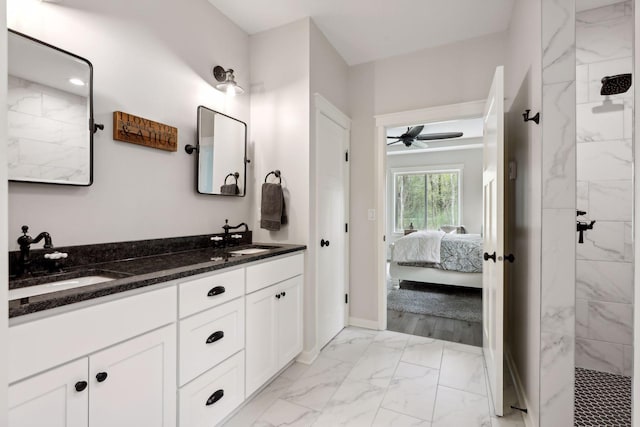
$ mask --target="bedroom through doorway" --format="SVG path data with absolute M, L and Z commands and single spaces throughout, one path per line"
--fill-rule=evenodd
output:
M 483 118 L 478 114 L 453 120 L 417 121 L 406 126 L 385 128 L 387 144 L 386 151 L 386 282 L 387 330 L 482 347 L 482 295 L 483 145 Z

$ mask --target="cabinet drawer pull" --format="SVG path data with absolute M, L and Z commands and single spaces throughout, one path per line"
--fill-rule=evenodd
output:
M 209 291 L 207 295 L 210 296 L 208 297 L 215 296 L 221 294 L 225 292 L 225 288 L 222 286 L 216 286 Z
M 223 338 L 224 336 L 224 332 L 222 331 L 216 331 L 207 338 L 206 343 L 206 344 L 210 344 L 215 342 Z
M 102 382 L 106 380 L 108 376 L 109 375 L 105 372 L 100 372 L 96 375 L 96 379 L 98 382 Z
M 87 381 L 80 381 L 75 384 L 75 389 L 77 392 L 81 392 L 85 390 L 86 389 L 88 385 Z
M 206 402 L 206 406 L 208 406 L 212 405 L 222 398 L 224 395 L 224 391 L 223 389 L 219 389 L 210 396 Z

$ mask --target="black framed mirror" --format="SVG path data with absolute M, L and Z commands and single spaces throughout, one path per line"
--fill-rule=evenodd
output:
M 14 181 L 83 186 L 91 186 L 93 179 L 92 165 L 93 161 L 93 68 L 89 60 L 13 30 L 9 30 L 8 37 L 8 175 L 10 181 Z
M 197 135 L 197 166 L 196 187 L 199 194 L 243 197 L 246 193 L 246 159 L 247 127 L 246 123 L 234 118 L 203 106 L 198 106 Z

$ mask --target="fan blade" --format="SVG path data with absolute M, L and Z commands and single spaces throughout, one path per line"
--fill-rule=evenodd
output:
M 399 139 L 402 137 L 387 136 L 388 139 Z
M 433 133 L 429 134 L 417 135 L 416 138 L 418 140 L 433 140 L 448 139 L 461 137 L 463 136 L 463 132 L 449 132 L 447 133 Z
M 415 126 L 411 128 L 410 128 L 404 136 L 409 137 L 412 139 L 413 139 L 421 133 L 422 131 L 424 127 L 425 126 Z
M 387 143 L 387 146 L 389 146 L 393 144 L 395 144 L 401 141 L 399 138 L 398 140 L 397 140 L 393 142 Z

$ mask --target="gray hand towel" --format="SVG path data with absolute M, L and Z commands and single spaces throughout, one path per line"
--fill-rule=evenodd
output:
M 220 190 L 221 194 L 226 195 L 237 195 L 240 193 L 238 185 L 235 183 L 231 184 L 225 184 L 221 186 Z
M 283 190 L 281 184 L 271 183 L 263 183 L 262 188 L 261 211 L 261 216 L 260 227 L 272 231 L 276 231 L 280 230 L 281 226 L 287 223 L 287 219 L 285 205 Z

